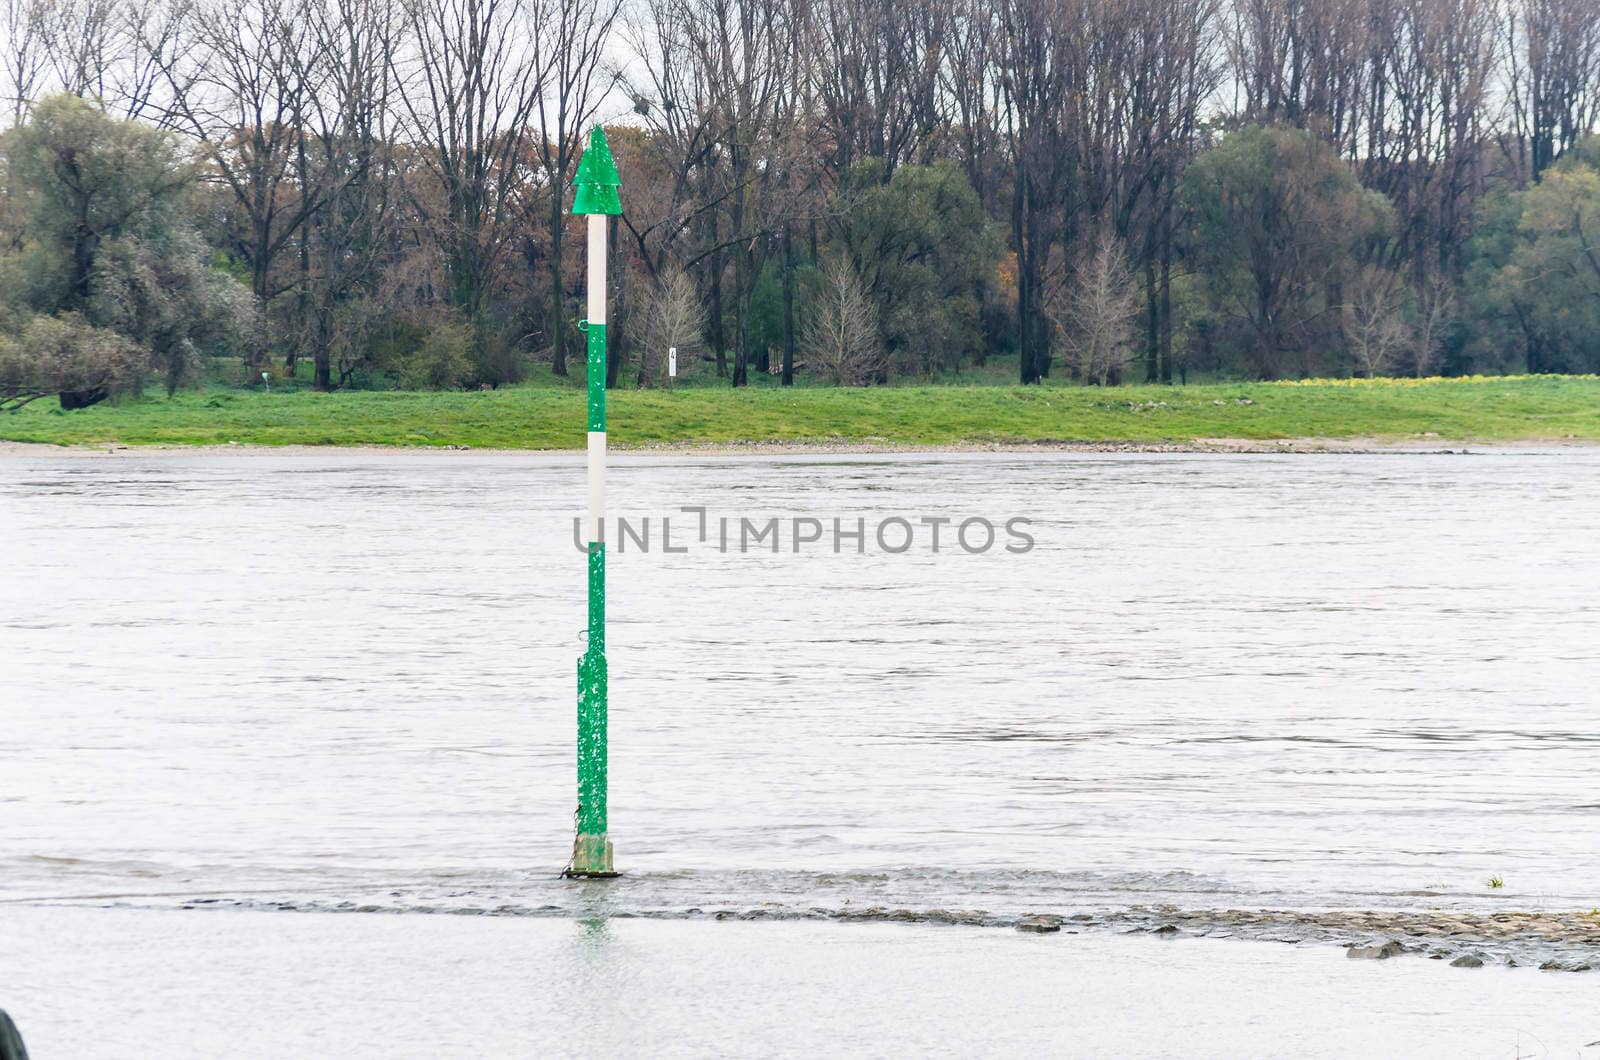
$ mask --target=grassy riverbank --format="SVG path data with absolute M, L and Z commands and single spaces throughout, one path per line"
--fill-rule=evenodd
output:
M 1454 380 L 1330 381 L 1096 388 L 1052 384 L 1040 387 L 954 386 L 857 389 L 687 389 L 675 391 L 616 391 L 609 394 L 611 443 L 622 446 L 804 442 L 950 446 L 1066 442 L 1192 443 L 1200 439 L 1368 438 L 1401 441 L 1600 441 L 1600 377 L 1498 377 Z M 584 398 L 576 388 L 525 387 L 489 392 L 263 392 L 218 389 L 150 397 L 65 413 L 46 400 L 0 417 L 0 440 L 57 444 L 192 445 L 196 444 L 466 446 L 481 448 L 572 449 L 584 445 Z

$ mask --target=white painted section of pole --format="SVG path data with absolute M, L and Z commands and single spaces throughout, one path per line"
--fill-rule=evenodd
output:
M 587 435 L 588 481 L 588 520 L 589 532 L 588 543 L 604 543 L 603 527 L 605 492 L 606 433 L 602 431 L 590 431 Z
M 606 324 L 606 299 L 607 215 L 592 214 L 588 216 L 587 268 L 587 320 L 591 323 Z
M 606 324 L 607 236 L 607 215 L 589 215 L 588 221 L 587 264 L 587 322 L 592 325 Z M 606 434 L 603 430 L 587 432 L 589 542 L 604 543 L 605 474 L 606 470 Z
M 676 347 L 669 347 L 669 377 L 675 377 L 677 374 L 677 351 Z

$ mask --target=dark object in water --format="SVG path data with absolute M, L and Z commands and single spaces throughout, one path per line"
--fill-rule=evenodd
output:
M 11 1018 L 4 1010 L 0 1008 L 0 1060 L 28 1060 L 28 1054 L 20 1034 Z

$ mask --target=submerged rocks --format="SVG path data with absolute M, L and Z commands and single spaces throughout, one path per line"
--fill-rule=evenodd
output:
M 1440 909 L 1322 910 L 1256 908 L 1185 908 L 1166 903 L 1065 912 L 1023 912 L 888 904 L 852 904 L 851 895 L 840 904 L 800 905 L 775 900 L 743 909 L 700 905 L 641 909 L 613 908 L 602 916 L 763 921 L 897 922 L 1013 929 L 1028 934 L 1108 933 L 1152 936 L 1157 939 L 1233 938 L 1294 944 L 1344 946 L 1351 960 L 1384 960 L 1404 954 L 1422 956 L 1461 968 L 1521 966 L 1592 975 L 1600 968 L 1600 912 L 1486 911 Z M 429 904 L 353 900 L 285 901 L 272 898 L 177 898 L 183 907 L 336 912 L 446 914 L 469 916 L 577 916 L 572 904 L 495 904 L 476 891 L 454 891 L 424 896 Z M 406 891 L 394 891 L 390 899 L 404 898 Z

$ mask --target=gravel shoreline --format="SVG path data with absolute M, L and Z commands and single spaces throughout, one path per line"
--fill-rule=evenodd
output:
M 941 445 L 903 444 L 884 441 L 760 441 L 729 443 L 655 443 L 633 446 L 612 444 L 610 452 L 616 456 L 728 456 L 885 455 L 907 453 L 1116 453 L 1341 454 L 1420 453 L 1461 454 L 1473 449 L 1535 448 L 1540 449 L 1587 448 L 1600 442 L 1543 439 L 1478 441 L 1357 437 L 1264 439 L 1208 438 L 1169 442 L 1051 440 L 1016 444 L 976 442 Z M 349 445 L 333 446 L 237 444 L 213 445 L 125 445 L 118 443 L 73 446 L 0 440 L 0 458 L 81 458 L 229 456 L 327 457 L 331 455 L 433 455 L 444 459 L 464 453 L 517 457 L 565 457 L 583 454 L 583 449 L 520 449 L 476 448 L 464 445 L 418 446 Z
M 878 922 L 1006 928 L 1035 933 L 1106 933 L 1344 946 L 1350 958 L 1381 960 L 1410 954 L 1453 963 L 1456 967 L 1506 966 L 1568 972 L 1600 971 L 1600 916 L 1593 912 L 1458 912 L 1357 910 L 1185 909 L 1169 905 L 1138 905 L 1112 912 L 1031 912 L 1006 914 L 972 909 L 861 907 L 793 907 L 768 905 L 749 908 L 610 908 L 603 915 L 616 919 L 690 920 Z M 548 905 L 318 901 L 204 897 L 151 906 L 120 902 L 104 907 L 283 912 L 582 919 L 572 908 Z

